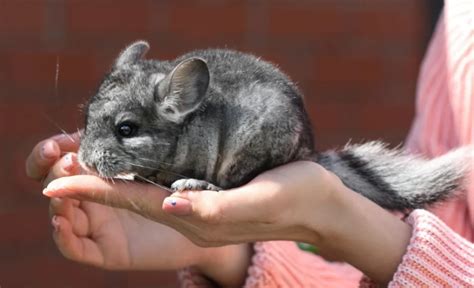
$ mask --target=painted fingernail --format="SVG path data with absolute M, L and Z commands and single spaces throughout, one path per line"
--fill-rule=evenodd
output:
M 76 166 L 77 160 L 76 155 L 71 153 L 68 153 L 64 158 L 65 165 L 64 168 L 67 172 L 72 172 Z
M 40 151 L 42 159 L 51 159 L 55 157 L 56 156 L 55 149 L 54 145 L 52 141 L 48 141 L 41 147 L 41 151 Z
M 188 215 L 192 212 L 190 200 L 174 197 L 169 197 L 164 200 L 163 206 L 163 210 L 172 214 L 177 215 Z
M 59 232 L 60 230 L 60 225 L 57 217 L 56 215 L 52 217 L 51 223 L 55 231 L 55 232 Z

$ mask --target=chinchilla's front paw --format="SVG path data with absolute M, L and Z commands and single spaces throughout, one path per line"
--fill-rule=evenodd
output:
M 217 191 L 222 190 L 222 189 L 206 181 L 188 178 L 186 179 L 179 179 L 172 183 L 171 188 L 174 191 L 195 190 L 210 190 Z

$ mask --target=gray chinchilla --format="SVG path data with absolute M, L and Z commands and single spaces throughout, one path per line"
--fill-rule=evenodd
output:
M 415 208 L 444 199 L 460 188 L 461 182 L 469 167 L 466 149 L 460 149 L 429 161 L 398 150 L 389 150 L 380 141 L 356 145 L 348 145 L 340 151 L 314 152 L 312 129 L 299 91 L 289 78 L 273 65 L 251 55 L 229 50 L 206 50 L 194 51 L 171 61 L 146 60 L 142 59 L 150 46 L 143 40 L 132 44 L 123 51 L 93 97 L 89 101 L 86 111 L 86 125 L 81 140 L 79 159 L 82 164 L 105 178 L 128 174 L 154 180 L 175 190 L 192 189 L 220 190 L 243 185 L 261 172 L 294 160 L 312 160 L 339 176 L 348 187 L 386 208 L 396 210 Z

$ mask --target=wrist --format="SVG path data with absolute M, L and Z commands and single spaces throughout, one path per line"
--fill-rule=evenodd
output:
M 332 194 L 331 209 L 335 209 L 328 219 L 329 225 L 320 225 L 320 241 L 319 246 L 322 255 L 328 258 L 349 263 L 363 272 L 374 281 L 386 284 L 391 280 L 407 248 L 411 234 L 411 227 L 392 214 L 366 198 L 344 186 L 341 181 L 341 185 L 336 185 Z
M 337 176 L 321 167 L 323 173 L 318 173 L 318 185 L 309 191 L 306 192 L 314 197 L 308 198 L 303 204 L 303 208 L 298 210 L 302 211 L 303 218 L 299 218 L 303 221 L 307 232 L 304 239 L 301 241 L 321 247 L 321 243 L 333 241 L 344 229 L 344 225 L 349 217 L 347 209 L 346 188 Z M 351 191 L 349 193 L 356 193 Z

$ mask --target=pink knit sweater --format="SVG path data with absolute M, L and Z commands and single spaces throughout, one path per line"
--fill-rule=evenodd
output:
M 474 144 L 474 3 L 470 0 L 447 0 L 433 37 L 421 68 L 417 96 L 417 116 L 407 141 L 407 146 L 411 151 L 431 156 L 437 156 L 459 146 Z M 388 287 L 474 287 L 474 173 L 467 193 L 452 201 L 436 207 L 429 212 L 425 210 L 414 210 L 406 220 L 413 228 L 412 236 L 405 255 Z M 323 258 L 299 250 L 293 242 L 272 241 L 255 243 L 254 247 L 255 253 L 248 271 L 245 287 L 353 287 L 370 285 L 370 281 L 361 281 L 363 274 L 348 264 L 326 262 Z M 212 287 L 212 283 L 189 267 L 178 274 L 183 287 Z

